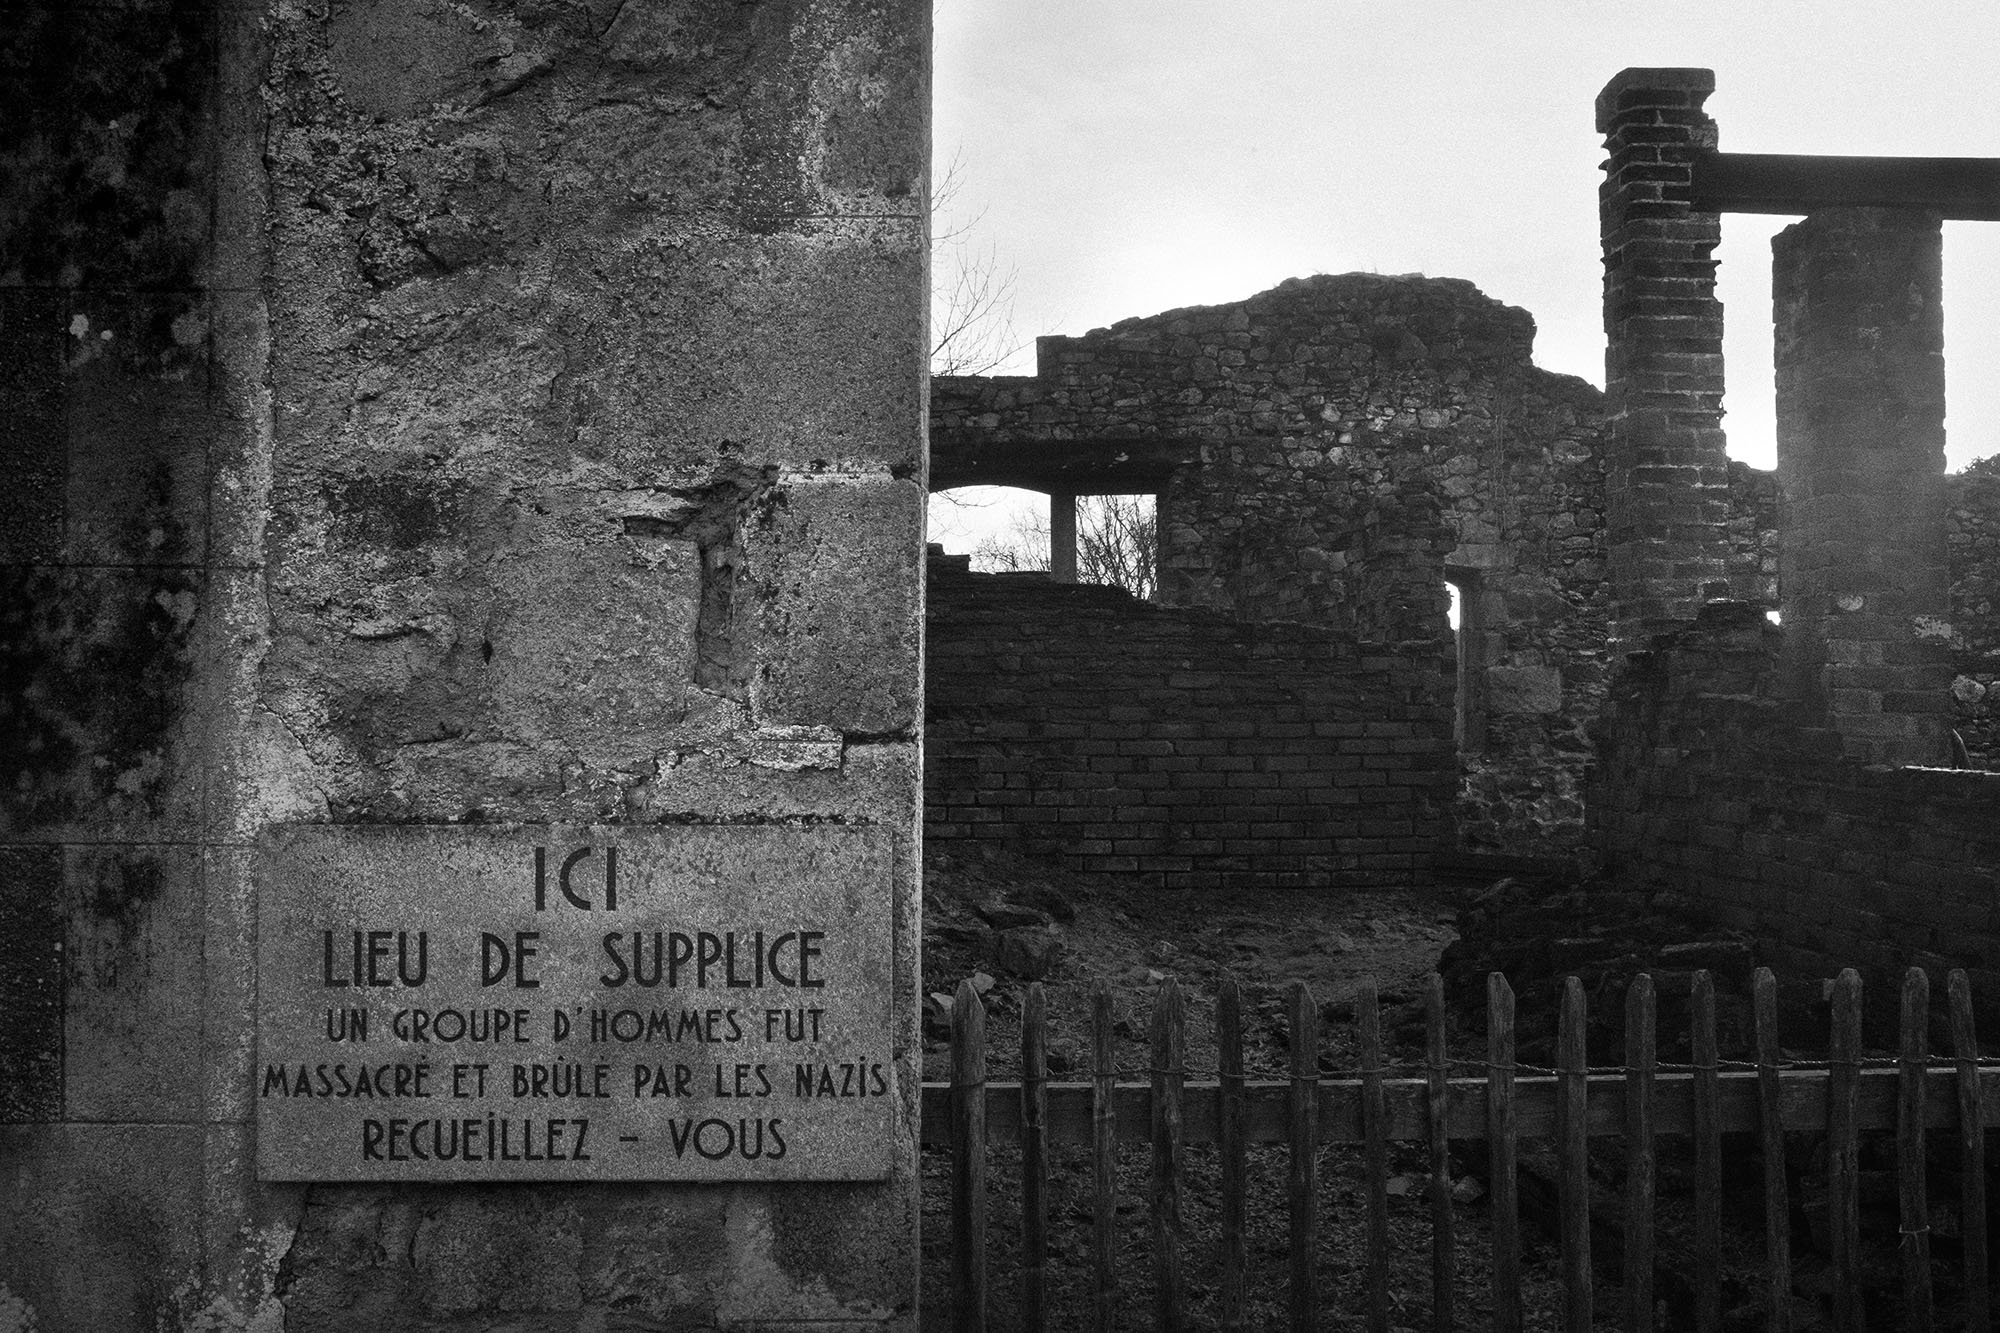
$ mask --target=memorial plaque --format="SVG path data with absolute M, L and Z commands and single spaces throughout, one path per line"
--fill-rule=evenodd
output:
M 259 1177 L 266 1180 L 866 1180 L 887 1178 L 893 1157 L 891 838 L 883 829 L 822 825 L 623 827 L 294 826 L 273 832 L 259 847 L 258 1047 L 255 1077 Z

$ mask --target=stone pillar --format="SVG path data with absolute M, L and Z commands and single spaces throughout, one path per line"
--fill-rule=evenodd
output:
M 235 798 L 250 723 L 246 687 L 260 649 L 254 495 L 267 462 L 261 401 L 263 42 L 261 5 L 151 1 L 104 6 L 21 0 L 0 21 L 0 446 L 10 482 L 0 544 L 0 1021 L 0 1325 L 43 1333 L 278 1326 L 273 1283 L 297 1200 L 258 1186 L 252 1170 L 250 1047 L 252 907 L 241 871 L 255 811 Z
M 1944 478 L 1945 411 L 1940 217 L 1916 210 L 1845 208 L 1819 211 L 1773 239 L 1782 622 L 1787 687 L 1819 709 L 1853 755 L 1876 763 L 1945 763 L 1950 681 Z
M 20 0 L 0 26 L 0 438 L 18 487 L 0 536 L 0 1140 L 0 1325 L 58 1333 L 231 1329 L 915 1328 L 917 1320 L 918 913 L 929 5 L 922 0 L 700 6 L 676 0 L 468 6 L 412 0 L 136 0 L 111 6 Z M 840 864 L 890 941 L 855 963 L 882 998 L 874 1169 L 799 1181 L 744 1158 L 703 1184 L 663 1156 L 624 1181 L 461 1174 L 259 1173 L 261 943 L 284 935 L 266 859 L 302 826 L 339 874 L 350 845 L 473 847 L 683 840 L 678 883 L 706 910 L 750 878 L 767 904 L 838 847 L 870 849 Z M 523 1047 L 414 1046 L 378 1026 L 415 997 L 399 989 L 342 993 L 377 1016 L 367 1061 L 490 1061 L 498 1084 Z M 436 949 L 478 947 L 480 924 L 419 884 L 403 900 Z M 645 1053 L 707 1073 L 746 1048 L 698 1034 Z M 811 1117 L 787 1063 L 771 1065 L 773 1117 Z M 440 853 L 418 869 L 465 892 L 464 869 Z M 378 1114 L 444 1121 L 443 1095 Z M 634 1008 L 706 1007 L 656 990 Z
M 1722 307 L 1715 297 L 1713 252 L 1720 235 L 1720 215 L 1694 211 L 1689 204 L 1694 156 L 1716 144 L 1716 129 L 1701 107 L 1715 86 L 1712 72 L 1700 69 L 1626 69 L 1596 99 L 1596 123 L 1609 152 L 1600 193 L 1607 387 L 1606 520 L 1611 597 L 1610 635 L 1614 651 L 1642 648 L 1649 637 L 1692 620 L 1705 599 L 1729 595 L 1728 478 L 1722 415 Z
M 1049 498 L 1050 516 L 1050 570 L 1052 581 L 1060 583 L 1076 583 L 1078 576 L 1078 515 L 1077 496 L 1067 493 L 1051 493 Z

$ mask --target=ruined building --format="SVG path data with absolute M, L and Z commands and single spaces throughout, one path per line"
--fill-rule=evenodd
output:
M 1085 842 L 1145 841 L 1139 872 L 1163 883 L 1289 883 L 1421 872 L 1451 839 L 1458 753 L 1467 760 L 1466 822 L 1527 845 L 1548 846 L 1579 826 L 1583 725 L 1604 690 L 1599 394 L 1588 385 L 1532 366 L 1532 320 L 1458 281 L 1352 274 L 1292 281 L 1237 305 L 1172 312 L 1076 338 L 1042 338 L 1037 376 L 933 380 L 932 487 L 995 481 L 1065 494 L 1146 491 L 1158 496 L 1159 606 L 1128 606 L 1072 588 L 1023 585 L 1005 595 L 1020 606 L 995 621 L 992 580 L 932 580 L 929 803 L 934 837 L 1023 827 L 1045 842 L 1068 834 L 1063 821 L 1115 826 L 1119 807 L 1149 807 L 1162 827 L 1124 835 L 1083 832 Z M 1034 634 L 1038 615 L 1098 621 L 1092 643 L 1121 649 L 1106 671 L 1073 670 L 1078 685 L 1114 693 L 1141 681 L 1151 694 L 1072 736 L 1053 718 L 1033 736 L 1014 736 L 981 689 L 1000 688 L 1014 658 L 995 663 L 972 646 L 980 635 Z M 1037 788 L 1015 802 L 980 800 L 976 790 L 1005 754 L 1032 752 Z M 1234 653 L 1204 647 L 1224 624 L 1257 627 Z M 1446 620 L 1447 578 L 1460 586 L 1466 611 L 1457 646 Z M 1088 711 L 1045 685 L 1027 689 L 1026 700 Z M 1084 863 L 1121 868 L 1132 852 L 1107 848 Z M 1150 635 L 1160 645 L 1150 681 L 1136 641 Z M 1019 654 L 1023 674 L 1047 670 L 1047 650 Z
M 1532 854 L 1589 850 L 1584 797 L 1593 739 L 1624 658 L 1715 601 L 1733 601 L 1753 628 L 1784 603 L 1791 694 L 1825 712 L 1858 759 L 1949 763 L 1952 726 L 1974 766 L 1993 762 L 1994 584 L 2000 496 L 1990 464 L 1945 478 L 1934 328 L 1889 372 L 1815 352 L 1839 322 L 1876 317 L 1823 296 L 1860 279 L 1831 275 L 1812 227 L 1789 233 L 1779 252 L 1780 403 L 1794 495 L 1844 482 L 1878 498 L 1859 512 L 1821 496 L 1783 509 L 1778 476 L 1725 458 L 1720 306 L 1712 294 L 1717 218 L 1659 194 L 1665 144 L 1706 151 L 1684 100 L 1611 121 L 1613 185 L 1606 235 L 1610 392 L 1533 367 L 1531 319 L 1454 280 L 1357 274 L 1294 280 L 1242 302 L 1127 321 L 1077 338 L 1041 338 L 1034 377 L 943 377 L 932 381 L 932 488 L 1003 483 L 1048 492 L 1058 517 L 1076 494 L 1148 492 L 1158 498 L 1159 594 L 1154 604 L 1033 576 L 975 576 L 934 556 L 930 600 L 928 830 L 933 839 L 1008 840 L 1079 866 L 1170 886 L 1339 884 L 1422 872 L 1455 848 Z M 1862 441 L 1890 433 L 1904 409 L 1884 385 L 1905 367 L 1926 374 L 1931 433 L 1902 453 L 1856 445 L 1873 470 L 1858 481 L 1807 443 L 1859 393 L 1897 405 L 1840 427 Z M 1873 623 L 1875 649 L 1828 637 L 1830 560 L 1875 571 L 1881 594 L 1913 597 Z M 1808 682 L 1880 654 L 1912 658 L 1864 698 L 1846 682 L 1812 697 Z M 1445 626 L 1445 584 L 1460 590 L 1459 633 Z M 1663 827 L 1675 844 L 1705 837 L 1685 823 Z
M 1606 453 L 1613 645 L 1638 650 L 1617 673 L 1599 729 L 1587 803 L 1592 847 L 1613 875 L 1680 890 L 1712 917 L 1758 932 L 1773 957 L 1806 976 L 1851 963 L 1884 978 L 1909 965 L 1969 968 L 1978 988 L 2000 980 L 2000 923 L 1991 914 L 2000 882 L 2000 773 L 1953 767 L 1952 721 L 1961 716 L 1974 744 L 1986 744 L 1979 673 L 1991 672 L 1991 472 L 1977 468 L 1949 491 L 1943 471 L 1942 219 L 2000 219 L 2000 164 L 1748 158 L 1717 152 L 1715 127 L 1702 110 L 1714 77 L 1704 70 L 1626 70 L 1602 92 L 1596 113 L 1610 153 L 1601 205 L 1605 255 L 1609 433 Z M 1720 409 L 1723 373 L 1712 255 L 1722 210 L 1806 214 L 1773 241 L 1773 288 L 1778 390 L 1778 627 L 1733 571 Z
M 26 2 L 0 23 L 0 430 L 14 491 L 0 524 L 0 1182 L 0 1325 L 56 1333 L 173 1329 L 914 1328 L 917 1314 L 919 987 L 928 6 L 540 0 L 474 6 L 415 0 Z M 1415 880 L 1454 844 L 1588 846 L 1616 873 L 1664 881 L 1816 959 L 1963 961 L 1996 972 L 1994 774 L 1872 763 L 1947 759 L 1949 699 L 1982 708 L 1996 639 L 1947 606 L 1991 606 L 1996 548 L 1987 472 L 1948 529 L 1937 493 L 1936 213 L 1819 212 L 1779 252 L 1789 431 L 1777 527 L 1785 628 L 1762 618 L 1770 493 L 1723 462 L 1708 252 L 1715 221 L 1692 197 L 1710 142 L 1695 72 L 1632 71 L 1606 92 L 1612 380 L 1607 394 L 1532 369 L 1527 319 L 1454 282 L 1338 277 L 1045 345 L 1038 377 L 936 385 L 936 485 L 989 480 L 1161 496 L 1163 603 L 939 570 L 932 579 L 930 835 L 1023 837 L 1161 885 Z M 1905 410 L 1843 437 L 1851 382 L 1892 385 Z M 1467 593 L 1461 648 L 1444 625 L 1446 578 Z M 1878 307 L 1882 341 L 1842 335 Z

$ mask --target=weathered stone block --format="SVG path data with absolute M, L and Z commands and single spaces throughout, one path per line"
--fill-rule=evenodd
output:
M 920 282 L 925 258 L 916 226 L 890 220 L 766 238 L 755 245 L 668 237 L 636 249 L 627 272 L 602 285 L 582 283 L 568 323 L 575 354 L 602 368 L 601 384 L 617 386 L 617 395 L 597 398 L 578 422 L 577 448 L 606 458 L 635 479 L 659 478 L 661 460 L 732 459 L 804 473 L 871 465 L 915 477 L 923 466 L 922 441 L 910 427 L 921 407 L 921 330 L 909 320 L 904 294 Z M 770 392 L 773 384 L 795 386 L 780 396 Z
M 922 587 L 912 573 L 920 567 L 922 490 L 914 481 L 832 475 L 788 479 L 774 503 L 744 537 L 746 560 L 760 597 L 752 612 L 755 669 L 750 698 L 752 713 L 763 724 L 828 726 L 842 732 L 891 733 L 911 731 L 918 725 Z
M 204 581 L 198 571 L 175 567 L 131 570 L 81 567 L 58 569 L 0 565 L 0 677 L 10 704 L 0 719 L 0 830 L 13 835 L 76 835 L 93 840 L 140 840 L 196 830 L 200 823 L 199 749 L 185 705 L 192 636 L 201 610 Z
M 207 558 L 210 437 L 215 427 L 208 394 L 208 303 L 199 294 L 80 294 L 72 301 L 67 333 L 64 393 L 68 447 L 65 558 L 73 563 L 134 566 L 199 564 Z
M 212 28 L 219 5 L 164 4 L 11 6 L 0 35 L 0 176 L 10 185 L 0 203 L 0 284 L 137 289 L 185 289 L 195 285 L 209 234 L 210 90 L 214 72 Z
M 0 1212 L 0 1285 L 24 1305 L 38 1333 L 71 1333 L 184 1326 L 202 1273 L 204 1132 L 196 1126 L 62 1124 L 0 1127 L 0 1158 L 8 1162 L 8 1207 Z
M 0 515 L 0 558 L 14 564 L 57 559 L 63 546 L 68 492 L 69 454 L 63 386 L 64 340 L 68 317 L 68 294 L 44 289 L 0 286 L 0 457 L 5 457 L 10 501 Z
M 65 857 L 65 909 L 69 920 L 65 1009 L 65 1115 L 76 1120 L 193 1122 L 201 1118 L 206 1049 L 203 1042 L 206 976 L 202 960 L 205 918 L 201 853 L 191 846 L 129 845 L 68 848 Z
M 65 932 L 62 848 L 45 845 L 0 847 L 0 1002 L 12 1017 L 0 1030 L 0 1123 L 52 1121 L 62 1116 L 64 1080 L 64 978 Z
M 202 848 L 202 883 L 201 958 L 203 977 L 200 1016 L 200 1117 L 211 1123 L 248 1126 L 253 1111 L 256 1007 L 257 999 L 255 961 L 257 921 L 250 849 L 238 846 Z M 244 1180 L 251 1180 L 253 1163 L 246 1160 Z

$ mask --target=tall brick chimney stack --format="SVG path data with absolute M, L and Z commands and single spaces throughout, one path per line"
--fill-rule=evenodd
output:
M 1722 306 L 1715 296 L 1715 249 L 1720 237 L 1720 215 L 1695 211 L 1690 204 L 1694 157 L 1717 143 L 1715 125 L 1701 109 L 1715 82 L 1709 69 L 1626 69 L 1608 83 L 1596 102 L 1596 123 L 1609 153 L 1600 192 L 1609 415 L 1606 490 L 1611 642 L 1614 652 L 1642 649 L 1649 637 L 1691 621 L 1707 598 L 1728 596 L 1728 471 L 1723 428 Z

